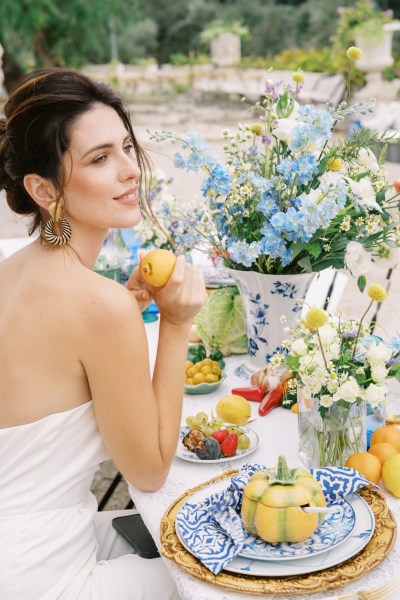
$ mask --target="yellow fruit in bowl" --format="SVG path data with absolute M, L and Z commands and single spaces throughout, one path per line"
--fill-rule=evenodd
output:
M 216 406 L 216 414 L 225 422 L 239 425 L 243 425 L 247 423 L 251 415 L 251 407 L 249 402 L 244 397 L 237 395 L 232 394 L 221 397 Z
M 396 498 L 400 498 L 400 453 L 396 453 L 386 459 L 383 465 L 382 470 L 382 481 L 387 490 L 393 494 Z
M 170 251 L 162 249 L 156 249 L 145 255 L 141 262 L 140 270 L 143 280 L 150 285 L 159 288 L 164 286 L 168 281 L 174 269 L 176 261 L 176 256 Z

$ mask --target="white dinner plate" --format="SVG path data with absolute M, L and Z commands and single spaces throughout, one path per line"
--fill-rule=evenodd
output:
M 347 560 L 362 550 L 371 538 L 373 534 L 375 526 L 374 516 L 369 506 L 361 497 L 354 493 L 347 497 L 346 500 L 353 510 L 355 516 L 353 529 L 345 539 L 347 543 L 341 543 L 329 550 L 315 555 L 289 560 L 262 560 L 238 556 L 225 566 L 224 571 L 255 576 L 275 577 L 300 575 L 329 568 Z M 200 490 L 188 498 L 186 503 L 199 503 L 211 495 L 221 492 L 227 488 L 230 483 L 228 479 L 210 485 Z M 183 539 L 177 522 L 175 522 L 177 536 L 185 548 L 190 552 L 189 548 Z
M 188 434 L 191 429 L 188 425 L 183 427 L 181 427 L 180 434 L 176 456 L 184 460 L 195 463 L 201 463 L 205 464 L 220 463 L 236 460 L 245 456 L 246 456 L 254 451 L 258 445 L 259 441 L 258 435 L 252 429 L 242 426 L 244 432 L 250 439 L 250 444 L 249 448 L 242 450 L 238 449 L 233 457 L 224 457 L 213 460 L 203 460 L 198 458 L 195 452 L 189 451 L 182 443 L 183 438 Z

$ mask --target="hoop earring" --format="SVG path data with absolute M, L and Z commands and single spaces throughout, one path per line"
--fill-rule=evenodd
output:
M 60 216 L 61 207 L 55 202 L 51 202 L 48 207 L 51 217 L 46 224 L 43 231 L 43 236 L 50 244 L 58 246 L 66 244 L 71 236 L 72 231 L 68 222 Z

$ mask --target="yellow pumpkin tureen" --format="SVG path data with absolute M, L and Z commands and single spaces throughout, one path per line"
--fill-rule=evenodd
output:
M 256 472 L 250 479 L 244 489 L 242 503 L 241 513 L 244 526 L 251 533 L 270 543 L 291 542 L 300 542 L 310 537 L 323 521 L 325 514 L 306 513 L 302 508 L 307 507 L 326 507 L 326 502 L 320 485 L 316 480 L 307 470 L 301 468 L 289 469 L 284 456 L 280 456 L 277 467 Z

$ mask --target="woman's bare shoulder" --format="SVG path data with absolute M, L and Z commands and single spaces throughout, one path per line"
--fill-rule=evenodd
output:
M 133 309 L 139 311 L 139 307 L 132 293 L 127 290 L 125 286 L 111 279 L 105 277 L 85 268 L 76 269 L 70 276 L 66 286 L 69 290 L 68 297 L 71 293 L 71 299 L 74 303 L 79 305 L 81 309 L 85 311 L 86 315 L 91 321 L 99 318 L 103 319 L 111 316 L 115 317 L 121 314 L 132 313 Z

